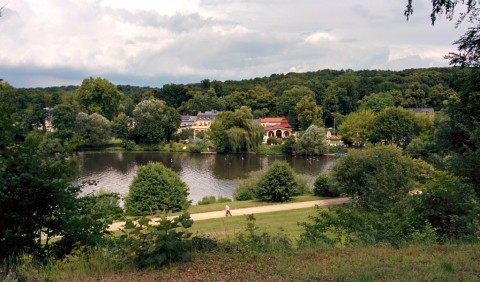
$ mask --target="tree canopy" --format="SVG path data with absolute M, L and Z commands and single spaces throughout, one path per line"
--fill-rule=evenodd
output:
M 255 150 L 261 143 L 263 139 L 263 128 L 259 125 L 254 125 L 252 121 L 253 116 L 249 107 L 243 107 L 234 111 L 235 112 L 228 111 L 218 114 L 210 129 L 210 139 L 215 144 L 217 152 L 225 153 L 232 152 L 250 152 Z
M 137 104 L 133 113 L 135 121 L 135 127 L 133 131 L 134 137 L 138 143 L 155 144 L 164 141 L 168 142 L 181 123 L 181 117 L 177 110 L 166 105 L 164 101 L 153 99 L 148 99 Z
M 123 94 L 117 90 L 116 86 L 107 80 L 99 77 L 95 78 L 89 77 L 91 78 L 84 79 L 81 84 L 76 93 L 76 98 L 80 105 L 90 114 L 97 113 L 106 117 L 107 119 L 112 120 L 118 113 L 121 102 L 123 98 Z

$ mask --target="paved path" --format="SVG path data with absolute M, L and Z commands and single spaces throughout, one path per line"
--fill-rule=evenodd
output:
M 320 200 L 303 202 L 291 203 L 280 204 L 247 208 L 231 209 L 232 216 L 241 216 L 251 214 L 265 213 L 272 212 L 305 208 L 317 206 L 321 206 L 338 205 L 346 203 L 348 200 L 348 198 L 334 198 L 336 199 Z M 210 212 L 190 214 L 191 219 L 195 221 L 205 220 L 209 219 L 225 217 L 225 211 L 214 211 Z M 118 230 L 124 226 L 125 222 L 114 222 L 109 228 L 110 231 L 114 231 Z M 152 218 L 153 221 L 159 220 L 159 218 Z

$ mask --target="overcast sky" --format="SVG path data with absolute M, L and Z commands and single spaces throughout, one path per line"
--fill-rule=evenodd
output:
M 268 76 L 274 73 L 303 72 L 324 69 L 382 69 L 399 70 L 409 68 L 422 68 L 449 65 L 443 56 L 456 48 L 451 44 L 462 35 L 468 26 L 464 24 L 459 27 L 443 18 L 432 27 L 429 20 L 430 0 L 414 0 L 414 16 L 407 22 L 403 14 L 407 0 L 341 0 L 336 1 L 316 0 L 122 0 L 0 0 L 0 7 L 6 4 L 0 18 L 0 77 L 16 87 L 40 87 L 66 85 L 78 85 L 87 77 L 103 77 L 116 84 L 160 87 L 167 83 L 183 83 L 198 82 L 203 79 L 234 80 Z

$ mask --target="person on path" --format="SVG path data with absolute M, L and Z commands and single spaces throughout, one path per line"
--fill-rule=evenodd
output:
M 228 204 L 225 206 L 226 210 L 226 216 L 232 216 L 232 214 L 231 214 L 229 205 Z

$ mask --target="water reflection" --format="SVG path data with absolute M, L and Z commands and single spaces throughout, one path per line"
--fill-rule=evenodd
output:
M 94 186 L 85 186 L 83 193 L 87 193 L 101 189 L 118 192 L 124 195 L 128 194 L 128 189 L 139 166 L 152 162 L 160 162 L 175 171 L 188 186 L 190 190 L 189 198 L 194 203 L 198 202 L 202 197 L 210 195 L 227 197 L 231 198 L 234 190 L 237 186 L 235 179 L 246 178 L 250 172 L 265 169 L 276 160 L 286 160 L 297 173 L 306 175 L 311 185 L 320 172 L 325 171 L 332 165 L 334 159 L 327 157 L 310 157 L 276 156 L 228 154 L 222 155 L 152 152 L 104 152 L 90 153 L 79 153 L 79 162 L 77 166 L 77 176 L 73 182 L 77 184 L 86 180 L 96 180 L 98 184 Z

